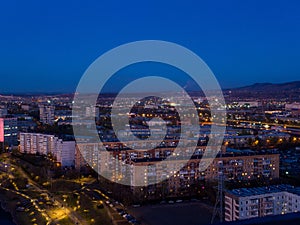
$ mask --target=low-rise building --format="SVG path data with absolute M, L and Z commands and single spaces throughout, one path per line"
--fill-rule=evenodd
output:
M 272 186 L 264 187 L 248 188 L 244 188 L 231 190 L 226 191 L 225 196 L 225 221 L 232 221 L 241 220 L 274 215 L 284 214 L 298 212 L 300 211 L 300 187 L 295 187 L 288 185 L 274 185 Z
M 291 114 L 291 115 L 297 117 L 299 117 L 300 115 L 300 103 L 294 102 L 296 103 L 286 104 L 285 106 L 285 110 L 292 113 Z

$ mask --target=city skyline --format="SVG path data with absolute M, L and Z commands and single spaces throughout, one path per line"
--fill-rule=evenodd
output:
M 270 92 L 266 95 L 252 97 L 250 92 L 241 90 L 247 95 L 226 94 L 227 123 L 218 123 L 211 117 L 210 108 L 205 98 L 195 95 L 192 99 L 198 111 L 190 117 L 199 117 L 199 129 L 189 125 L 187 131 L 182 128 L 183 120 L 178 121 L 182 109 L 188 114 L 186 101 L 180 95 L 179 104 L 170 103 L 156 98 L 147 98 L 131 109 L 129 125 L 116 132 L 111 119 L 117 115 L 109 112 L 113 98 L 111 95 L 102 96 L 96 107 L 86 102 L 82 106 L 83 110 L 76 120 L 72 115 L 73 95 L 1 96 L 0 119 L 4 122 L 0 127 L 1 153 L 0 162 L 1 202 L 12 202 L 2 208 L 11 213 L 16 224 L 54 224 L 59 221 L 68 224 L 113 224 L 147 224 L 151 225 L 170 224 L 187 224 L 188 217 L 193 219 L 188 224 L 209 224 L 210 222 L 244 220 L 248 224 L 257 224 L 252 218 L 262 223 L 279 214 L 282 221 L 295 216 L 295 221 L 299 220 L 300 150 L 300 110 L 299 95 L 297 102 L 293 102 L 291 96 L 278 97 Z M 168 123 L 164 140 L 149 139 L 149 127 L 152 134 L 164 133 L 162 121 L 157 120 L 148 126 L 142 121 L 148 121 L 154 116 L 158 116 Z M 213 145 L 208 148 L 209 141 L 221 133 L 212 132 L 212 126 L 227 127 L 220 146 Z M 120 108 L 133 101 L 132 97 L 123 97 Z M 95 122 L 98 136 L 94 137 L 95 131 L 90 129 Z M 191 148 L 191 140 L 196 137 L 197 142 L 195 147 Z M 74 133 L 74 126 L 80 126 L 79 133 Z M 222 174 L 224 185 L 221 189 L 220 174 Z M 140 141 L 130 138 L 132 132 Z M 216 190 L 216 181 L 220 185 Z M 169 212 L 176 209 L 176 213 Z M 218 153 L 215 157 L 212 152 Z M 109 215 L 108 210 L 114 213 Z

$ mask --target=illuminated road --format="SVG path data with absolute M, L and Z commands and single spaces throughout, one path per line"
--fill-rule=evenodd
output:
M 64 206 L 59 208 L 54 214 L 54 215 L 59 213 L 59 215 L 68 217 L 74 224 L 79 225 L 87 225 L 87 224 L 80 216 L 64 203 L 61 199 L 54 197 L 53 196 L 52 200 L 54 203 L 54 205 L 60 206 Z M 22 169 L 18 167 L 20 172 L 23 177 L 28 179 L 29 182 L 28 183 L 32 186 L 38 191 L 42 193 L 47 193 L 49 197 L 54 195 L 46 189 L 41 189 L 38 184 L 31 179 Z M 55 220 L 54 221 L 58 219 L 59 218 L 55 217 L 51 219 Z M 48 217 L 51 215 L 47 215 Z M 17 167 L 16 165 L 13 166 Z
M 281 126 L 285 128 L 293 128 L 300 129 L 300 125 L 294 125 L 282 124 L 276 123 L 264 122 L 249 120 L 235 120 L 229 119 L 226 121 L 231 122 L 245 123 L 258 124 L 264 125 L 275 126 Z

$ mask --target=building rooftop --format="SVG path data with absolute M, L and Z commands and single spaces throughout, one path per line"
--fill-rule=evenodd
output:
M 262 187 L 248 188 L 242 188 L 238 189 L 228 190 L 226 192 L 232 195 L 239 197 L 247 197 L 257 195 L 261 195 L 274 193 L 285 192 L 294 193 L 292 194 L 300 195 L 300 187 L 295 187 L 290 185 L 284 184 L 280 184 L 282 185 L 275 185 Z

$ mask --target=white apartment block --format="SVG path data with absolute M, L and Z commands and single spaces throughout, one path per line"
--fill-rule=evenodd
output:
M 267 187 L 245 188 L 237 189 L 225 192 L 225 221 L 232 221 L 248 219 L 268 216 L 284 214 L 298 212 L 300 211 L 300 187 L 295 187 L 288 185 L 275 185 Z
M 54 155 L 56 153 L 58 138 L 53 135 L 44 134 L 38 133 L 20 133 L 19 137 L 20 139 L 20 152 L 22 153 L 35 154 L 45 155 L 50 154 Z
M 21 153 L 34 154 L 46 155 L 51 154 L 57 161 L 59 163 L 63 166 L 73 166 L 75 158 L 75 141 L 64 141 L 53 135 L 44 134 L 38 133 L 20 133 L 19 137 L 20 141 L 19 149 Z

